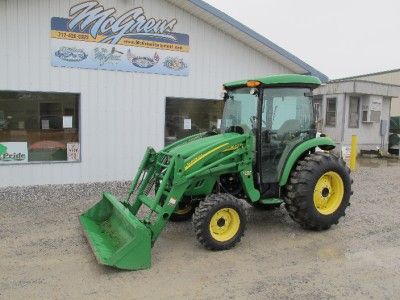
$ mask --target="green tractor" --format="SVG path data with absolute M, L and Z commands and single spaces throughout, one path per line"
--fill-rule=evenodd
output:
M 245 202 L 257 208 L 272 209 L 283 203 L 291 218 L 304 228 L 312 230 L 325 230 L 336 224 L 345 213 L 352 192 L 350 173 L 343 160 L 329 153 L 336 145 L 328 136 L 316 137 L 311 91 L 322 83 L 316 77 L 301 75 L 276 75 L 250 80 L 243 80 L 225 84 L 224 100 L 225 104 L 220 133 L 205 132 L 182 139 L 158 152 L 149 147 L 131 184 L 127 198 L 121 201 L 109 193 L 104 193 L 100 202 L 79 217 L 84 231 L 98 262 L 121 269 L 134 270 L 149 268 L 151 264 L 151 248 L 169 220 L 182 221 L 191 218 L 198 241 L 210 250 L 225 250 L 233 247 L 239 242 L 245 231 L 247 219 Z

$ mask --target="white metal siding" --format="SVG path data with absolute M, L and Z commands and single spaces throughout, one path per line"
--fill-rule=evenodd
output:
M 50 20 L 52 16 L 67 17 L 70 6 L 80 1 L 48 0 L 0 0 L 0 90 L 52 91 L 80 93 L 81 97 L 80 122 L 82 159 L 81 163 L 34 164 L 23 165 L 0 166 L 0 186 L 88 182 L 126 180 L 132 178 L 147 145 L 153 145 L 157 150 L 163 146 L 165 97 L 219 98 L 222 84 L 227 81 L 268 74 L 293 72 L 241 42 L 182 10 L 162 0 L 127 1 L 123 0 L 104 0 L 100 2 L 106 7 L 115 7 L 120 14 L 136 6 L 143 6 L 147 16 L 170 18 L 177 18 L 178 22 L 175 31 L 190 34 L 190 77 L 182 77 L 148 74 L 61 68 L 55 68 L 50 65 Z
M 389 72 L 385 73 L 368 75 L 364 76 L 357 77 L 357 79 L 359 79 L 371 81 L 384 83 L 389 84 L 400 85 L 400 71 L 395 71 L 397 72 Z

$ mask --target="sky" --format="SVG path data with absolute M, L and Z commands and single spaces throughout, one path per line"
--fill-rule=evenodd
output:
M 400 0 L 278 0 L 248 0 L 244 1 L 222 0 L 204 0 L 264 36 L 281 47 L 295 55 L 332 79 L 400 68 Z

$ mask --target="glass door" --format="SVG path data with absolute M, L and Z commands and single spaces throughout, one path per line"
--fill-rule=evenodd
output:
M 312 102 L 312 98 L 307 96 L 311 90 L 304 88 L 273 88 L 273 89 L 264 89 L 262 114 L 261 137 L 261 157 L 260 170 L 262 183 L 275 183 L 279 181 L 280 175 L 287 158 L 291 151 L 298 145 L 306 140 L 313 138 L 316 134 Z

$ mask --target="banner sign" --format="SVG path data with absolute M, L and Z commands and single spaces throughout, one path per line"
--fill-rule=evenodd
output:
M 137 7 L 118 15 L 115 8 L 105 8 L 96 1 L 87 1 L 71 7 L 69 13 L 70 18 L 52 17 L 51 22 L 51 60 L 52 66 L 123 71 L 188 76 L 189 72 L 189 35 L 172 31 L 177 23 L 177 19 L 158 19 L 146 16 L 143 7 Z
M 27 142 L 1 142 L 0 145 L 0 164 L 7 163 L 27 163 L 28 161 L 28 151 Z

